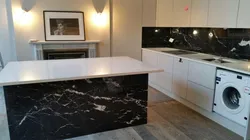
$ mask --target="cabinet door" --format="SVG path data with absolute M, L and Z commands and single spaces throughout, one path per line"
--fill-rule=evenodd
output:
M 143 63 L 153 66 L 157 66 L 157 53 L 152 51 L 144 50 L 142 52 L 142 59 Z M 149 81 L 153 83 L 154 83 L 158 82 L 155 80 L 157 79 L 156 77 L 156 73 L 151 73 L 153 74 L 149 74 Z
M 145 27 L 155 27 L 156 25 L 156 8 L 157 0 L 143 0 L 143 15 L 142 26 Z
M 157 85 L 166 90 L 169 92 L 173 91 L 172 90 L 172 75 L 173 77 L 172 73 L 160 72 L 162 73 L 157 73 L 156 76 L 157 82 L 156 80 L 156 85 Z
M 157 15 L 156 17 L 157 21 L 156 19 L 157 26 L 161 27 L 165 27 L 170 26 L 170 28 L 173 24 L 173 18 L 174 20 L 173 11 L 173 0 L 157 0 Z
M 213 89 L 215 88 L 216 67 L 210 65 L 194 62 L 190 61 L 189 64 L 189 69 L 188 80 L 200 85 L 204 86 L 208 88 Z
M 142 59 L 143 63 L 153 66 L 157 66 L 157 53 L 153 51 L 145 50 L 142 51 L 143 55 L 142 53 Z
M 189 101 L 202 108 L 209 111 L 212 111 L 213 102 L 214 94 L 214 90 L 209 89 L 205 87 L 199 85 L 191 82 L 188 82 L 187 98 L 185 98 Z
M 237 27 L 240 28 L 249 28 L 250 26 L 250 20 L 249 16 L 250 10 L 249 6 L 250 4 L 250 0 L 240 0 L 239 10 L 238 17 Z
M 209 0 L 192 0 L 192 4 L 191 15 L 190 26 L 195 27 L 205 27 L 207 26 L 208 14 Z
M 209 4 L 209 8 L 208 25 L 210 27 L 217 27 L 230 28 L 235 28 L 236 26 L 238 11 L 239 0 L 210 0 Z
M 169 56 L 165 54 L 160 54 L 159 52 L 158 57 L 158 67 L 164 69 L 164 72 L 159 73 L 155 74 L 158 76 L 156 76 L 157 80 L 157 85 L 170 92 L 172 91 L 172 77 L 173 73 L 172 75 L 173 67 L 173 57 L 171 56 Z
M 174 10 L 173 8 L 174 14 L 174 26 L 183 27 L 188 27 L 190 26 L 190 22 L 191 8 L 191 0 L 174 0 Z
M 171 56 L 170 56 L 163 54 L 158 54 L 158 67 L 164 69 L 164 72 L 168 73 L 172 73 L 173 69 L 173 59 L 175 59 Z
M 186 98 L 187 85 L 188 69 L 188 60 L 183 59 L 179 58 L 175 58 L 174 61 L 173 76 L 173 80 L 172 91 L 173 93 L 178 95 L 183 98 Z

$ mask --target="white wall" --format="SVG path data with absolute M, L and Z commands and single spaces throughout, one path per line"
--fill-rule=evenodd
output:
M 13 46 L 16 46 L 17 58 L 19 60 L 33 60 L 33 51 L 28 43 L 30 39 L 44 40 L 44 35 L 43 12 L 45 10 L 83 11 L 85 15 L 85 19 L 86 33 L 87 40 L 101 40 L 101 44 L 98 48 L 98 56 L 102 57 L 105 56 L 110 56 L 112 52 L 112 56 L 129 56 L 141 60 L 141 46 L 142 26 L 155 26 L 156 12 L 156 0 L 114 0 L 112 5 L 113 9 L 113 13 L 110 13 L 109 2 L 107 3 L 103 13 L 107 16 L 107 24 L 104 26 L 96 26 L 93 22 L 93 16 L 96 12 L 92 3 L 92 0 L 37 0 L 36 5 L 28 13 L 30 20 L 24 20 L 25 21 L 30 21 L 25 24 L 22 24 L 23 20 L 22 19 L 18 18 L 20 14 L 20 0 L 11 0 L 12 4 L 12 9 L 14 24 L 14 33 L 15 38 Z M 110 14 L 113 15 L 113 21 L 110 20 Z M 110 47 L 112 41 L 112 48 Z M 111 33 L 113 38 L 111 39 Z
M 98 48 L 98 56 L 110 56 L 110 26 L 109 22 L 104 26 L 96 26 L 93 22 L 93 17 L 96 12 L 94 8 L 91 0 L 37 0 L 36 4 L 29 13 L 32 17 L 30 22 L 27 24 L 21 24 L 22 21 L 16 17 L 20 14 L 20 0 L 12 0 L 12 8 L 14 21 L 15 31 L 15 35 L 16 41 L 15 41 L 17 53 L 18 60 L 33 60 L 33 54 L 32 49 L 28 43 L 30 39 L 44 40 L 44 35 L 43 12 L 45 10 L 52 10 L 75 11 L 83 11 L 85 15 L 86 37 L 87 40 L 101 40 L 101 43 Z M 108 22 L 109 20 L 109 4 L 108 2 L 104 10 L 104 13 L 107 17 Z
M 112 39 L 113 37 L 112 46 L 112 54 L 115 56 L 128 56 L 136 59 L 141 60 L 141 43 L 142 37 L 141 39 L 142 29 L 142 0 L 113 0 L 113 30 Z
M 9 37 L 11 37 L 9 28 L 12 28 L 10 27 L 9 27 L 7 14 L 6 7 L 6 1 L 4 0 L 0 0 L 0 51 L 2 54 L 3 60 L 6 65 L 9 61 L 11 61 L 15 60 L 15 50 L 11 44 L 10 40 L 13 40 Z

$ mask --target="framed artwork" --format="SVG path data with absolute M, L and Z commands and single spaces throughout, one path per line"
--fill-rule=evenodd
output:
M 84 13 L 79 11 L 44 11 L 43 14 L 44 18 L 44 22 L 45 40 L 48 41 L 85 41 L 85 30 L 84 17 Z

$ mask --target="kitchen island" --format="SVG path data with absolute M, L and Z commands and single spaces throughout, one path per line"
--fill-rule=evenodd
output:
M 128 57 L 108 57 L 106 58 L 97 58 L 81 59 L 59 60 L 11 62 L 0 72 L 0 86 L 3 86 L 6 105 L 10 137 L 13 140 L 21 139 L 30 140 L 32 139 L 39 140 L 49 139 L 47 140 L 65 139 L 94 133 L 117 129 L 136 125 L 147 124 L 148 73 L 158 72 L 162 72 L 162 69 L 154 68 L 146 65 L 141 62 Z

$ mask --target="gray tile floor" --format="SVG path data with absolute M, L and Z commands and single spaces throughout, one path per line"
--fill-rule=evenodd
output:
M 149 97 L 148 120 L 148 124 L 139 126 L 126 128 L 117 130 L 99 133 L 70 139 L 71 140 L 242 140 L 243 138 L 221 126 L 206 118 L 179 103 L 167 96 L 152 88 L 149 88 Z M 7 120 L 3 97 L 3 96 L 0 92 L 0 140 L 9 140 L 9 134 L 7 124 Z

